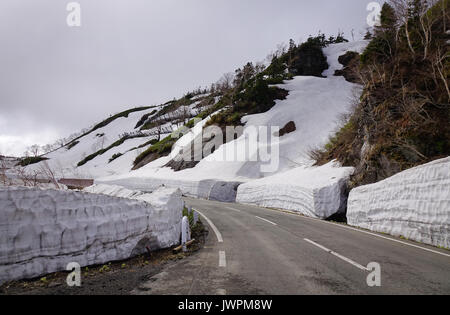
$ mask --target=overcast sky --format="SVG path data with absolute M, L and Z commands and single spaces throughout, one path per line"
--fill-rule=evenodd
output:
M 78 0 L 81 7 L 81 27 L 70 28 L 66 21 L 67 16 L 66 5 L 72 1 L 58 0 L 0 0 L 0 154 L 17 155 L 23 153 L 26 147 L 34 143 L 45 144 L 80 130 L 117 112 L 136 106 L 158 104 L 177 97 L 198 86 L 208 86 L 226 72 L 233 71 L 247 62 L 263 60 L 277 45 L 292 38 L 297 42 L 320 30 L 327 34 L 336 34 L 339 29 L 344 31 L 350 40 L 352 28 L 357 39 L 366 29 L 367 5 L 370 1 L 360 0 Z

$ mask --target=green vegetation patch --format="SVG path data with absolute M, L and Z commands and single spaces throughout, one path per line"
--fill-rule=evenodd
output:
M 148 156 L 152 154 L 156 154 L 161 157 L 162 156 L 167 156 L 171 151 L 172 147 L 178 139 L 171 137 L 173 136 L 168 136 L 162 140 L 155 143 L 146 150 L 136 157 L 135 161 L 134 162 L 134 166 L 135 166 L 141 162 Z
M 86 157 L 76 165 L 79 167 L 84 165 L 88 162 L 100 155 L 102 155 L 113 148 L 121 145 L 127 140 L 140 137 L 145 137 L 145 135 L 131 136 L 125 136 L 121 138 L 106 148 L 100 150 Z
M 154 107 L 156 106 L 146 106 L 142 107 L 138 107 L 124 111 L 120 113 L 114 115 L 108 118 L 94 126 L 94 127 L 85 133 L 76 138 L 69 143 L 68 142 L 67 146 L 71 146 L 72 144 L 76 142 L 83 137 L 97 130 L 106 126 L 115 120 L 122 117 L 126 118 L 132 113 L 146 110 Z M 100 137 L 103 134 L 98 134 L 96 135 Z
M 37 157 L 27 157 L 21 160 L 18 164 L 19 165 L 23 167 L 34 164 L 38 163 L 42 161 L 48 160 L 48 158 L 43 157 L 39 156 Z

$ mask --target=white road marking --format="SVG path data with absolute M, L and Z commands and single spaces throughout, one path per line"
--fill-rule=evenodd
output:
M 219 230 L 217 228 L 212 222 L 212 221 L 199 211 L 196 209 L 192 209 L 195 211 L 199 213 L 207 222 L 210 225 L 214 232 L 216 236 L 219 243 L 223 243 L 223 239 L 221 234 Z
M 237 212 L 241 212 L 242 211 L 234 208 L 228 207 L 224 207 L 226 208 L 233 211 Z
M 417 245 L 399 240 L 374 233 L 346 225 L 334 223 L 334 222 L 325 221 L 320 219 L 309 217 L 296 213 L 290 211 L 280 210 L 271 210 L 275 211 L 307 219 L 326 224 L 330 224 L 339 227 L 363 233 L 380 238 L 394 242 L 409 246 L 420 249 L 447 257 L 450 257 L 450 254 L 448 254 L 427 248 Z M 268 210 L 270 211 L 271 209 L 256 207 L 262 209 Z
M 219 251 L 219 267 L 224 267 L 225 269 L 226 265 L 226 255 L 225 251 Z
M 313 245 L 345 261 L 360 269 L 366 271 L 370 271 L 367 268 L 357 263 L 352 260 L 333 251 L 321 245 L 306 238 L 304 240 Z
M 366 231 L 355 228 L 348 226 L 343 226 L 336 224 L 336 225 L 356 231 L 378 237 L 384 239 L 399 243 L 413 247 L 421 249 L 427 251 L 437 254 L 442 255 L 448 257 L 450 257 L 450 254 L 443 253 L 435 250 L 429 249 L 424 247 L 409 243 L 399 240 L 387 237 Z
M 255 216 L 255 217 L 260 219 L 261 220 L 265 221 L 273 225 L 277 226 L 277 224 L 273 222 L 266 219 L 262 218 L 258 216 Z

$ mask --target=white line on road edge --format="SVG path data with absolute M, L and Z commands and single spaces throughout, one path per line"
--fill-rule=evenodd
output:
M 192 209 L 195 211 L 199 213 L 207 222 L 211 227 L 216 235 L 217 239 L 219 243 L 223 243 L 223 239 L 221 234 L 219 230 L 217 228 L 212 222 L 212 221 L 199 211 L 196 209 Z
M 226 255 L 225 251 L 219 251 L 219 267 L 226 267 Z
M 329 253 L 349 263 L 362 270 L 366 271 L 370 271 L 370 270 L 363 266 L 355 262 L 350 259 L 335 252 L 321 245 L 306 238 L 304 240 L 311 244 L 316 246 Z
M 277 224 L 273 222 L 258 216 L 255 216 L 255 217 L 260 219 L 261 220 L 265 221 L 271 224 L 276 226 Z
M 282 210 L 270 209 L 258 207 L 255 208 L 270 210 L 275 211 L 302 218 L 307 219 L 326 224 L 330 224 L 339 227 L 363 233 L 380 238 L 394 242 L 424 250 L 430 252 L 444 256 L 450 257 L 450 254 L 448 254 L 427 248 L 399 240 L 374 233 L 346 225 L 334 223 L 334 222 L 325 221 L 320 219 L 309 217 L 296 213 L 290 211 Z
M 335 224 L 335 225 L 347 228 L 348 229 L 361 232 L 367 234 L 381 238 L 388 240 L 406 245 L 417 248 L 427 251 L 437 254 L 444 255 L 442 256 L 450 257 L 450 254 L 446 254 L 435 250 L 430 249 L 420 246 L 391 238 L 380 235 L 366 231 L 355 228 L 348 226 L 342 226 L 338 224 Z

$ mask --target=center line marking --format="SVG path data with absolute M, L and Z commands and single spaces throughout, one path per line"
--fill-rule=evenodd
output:
M 369 269 L 355 262 L 350 259 L 335 252 L 317 243 L 306 238 L 304 240 L 309 243 L 341 259 L 349 263 L 362 270 L 366 271 L 370 271 Z
M 219 251 L 219 267 L 226 267 L 226 255 L 225 251 Z
M 240 210 L 229 207 L 224 207 L 226 208 L 233 211 L 238 212 L 242 212 Z
M 388 237 L 374 233 L 377 231 L 371 232 L 358 228 L 352 227 L 350 226 L 322 220 L 302 215 L 300 213 L 296 213 L 292 211 L 284 210 L 271 209 L 263 208 L 255 206 L 251 206 L 260 210 L 262 209 L 266 210 L 275 211 L 288 215 L 295 216 L 295 217 L 314 221 L 319 223 L 328 224 L 344 229 L 346 229 L 366 234 L 379 238 L 398 243 L 412 247 L 424 250 L 432 253 L 437 254 L 448 257 L 450 257 L 450 254 L 445 253 L 435 250 L 414 244 L 399 240 L 394 238 L 394 236 Z
M 255 216 L 255 217 L 260 219 L 261 220 L 265 221 L 273 225 L 277 226 L 277 224 L 273 222 L 258 216 Z
M 219 243 L 223 243 L 223 239 L 221 234 L 219 230 L 217 228 L 212 222 L 212 221 L 199 211 L 196 209 L 192 209 L 195 211 L 199 213 L 207 222 L 210 225 L 214 232 L 216 236 Z

